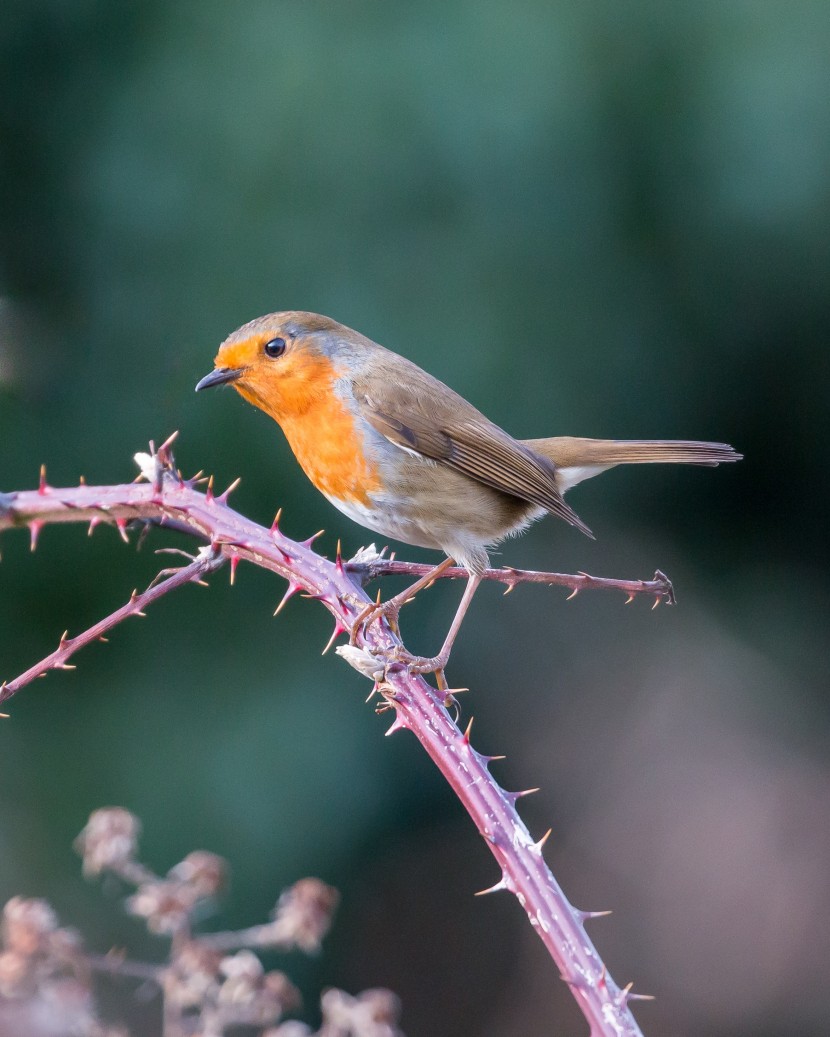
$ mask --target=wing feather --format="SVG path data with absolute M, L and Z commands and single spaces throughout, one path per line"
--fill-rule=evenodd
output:
M 519 498 L 557 515 L 589 536 L 594 535 L 564 500 L 556 485 L 556 466 L 549 460 L 536 454 L 486 418 L 469 403 L 439 382 L 441 392 L 418 382 L 433 379 L 415 367 L 421 378 L 406 390 L 398 383 L 391 392 L 387 386 L 382 393 L 373 394 L 366 380 L 354 383 L 354 398 L 363 415 L 375 430 L 396 446 L 447 466 L 502 493 Z M 383 405 L 376 399 L 383 394 Z

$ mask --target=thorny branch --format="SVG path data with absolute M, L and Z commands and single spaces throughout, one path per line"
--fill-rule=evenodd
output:
M 652 607 L 656 608 L 661 602 L 671 605 L 677 604 L 672 583 L 662 571 L 656 570 L 651 580 L 629 580 L 595 577 L 583 572 L 575 574 L 563 574 L 520 569 L 507 566 L 496 569 L 488 568 L 483 572 L 482 579 L 506 584 L 505 596 L 521 584 L 532 583 L 566 587 L 572 591 L 567 600 L 571 600 L 583 589 L 604 589 L 619 590 L 628 595 L 626 604 L 631 603 L 637 594 L 653 595 L 655 599 Z M 434 567 L 427 564 L 415 563 L 382 557 L 382 552 L 374 560 L 365 563 L 352 561 L 345 563 L 347 571 L 355 574 L 363 585 L 381 576 L 388 575 L 408 575 L 417 578 L 429 572 Z M 449 567 L 439 574 L 437 578 L 459 579 L 468 577 L 467 571 L 460 567 Z
M 110 617 L 75 639 L 63 639 L 54 653 L 0 690 L 0 702 L 15 692 L 26 679 L 64 666 L 70 654 L 162 594 L 204 575 L 228 560 L 232 574 L 241 559 L 278 573 L 289 582 L 277 612 L 299 590 L 320 601 L 334 616 L 335 626 L 329 646 L 339 635 L 350 631 L 369 600 L 361 585 L 383 572 L 419 572 L 417 567 L 383 558 L 366 550 L 348 562 L 326 559 L 311 549 L 316 535 L 301 543 L 289 539 L 279 530 L 279 514 L 269 530 L 229 508 L 227 500 L 236 483 L 216 497 L 210 480 L 204 493 L 198 489 L 198 476 L 186 481 L 175 468 L 170 450 L 173 436 L 160 449 L 135 456 L 147 483 L 56 489 L 49 486 L 42 470 L 39 489 L 0 495 L 0 532 L 13 527 L 29 528 L 33 550 L 42 527 L 53 522 L 113 523 L 126 540 L 128 523 L 136 520 L 184 532 L 206 542 L 210 547 L 177 572 L 137 595 Z M 571 989 L 590 1026 L 590 1037 L 636 1037 L 642 1033 L 630 1010 L 629 1001 L 644 997 L 614 983 L 586 932 L 584 922 L 605 912 L 580 911 L 570 904 L 545 862 L 541 852 L 548 835 L 534 841 L 516 810 L 516 802 L 525 792 L 505 792 L 488 771 L 493 758 L 477 752 L 470 743 L 470 726 L 463 734 L 447 710 L 454 700 L 451 691 L 439 691 L 394 658 L 402 641 L 384 619 L 354 631 L 353 644 L 336 649 L 339 655 L 375 683 L 374 690 L 384 698 L 379 710 L 394 708 L 396 717 L 387 734 L 405 727 L 413 732 L 458 795 L 501 868 L 501 879 L 488 891 L 513 891 Z M 584 587 L 612 587 L 630 594 L 645 593 L 672 602 L 671 583 L 658 571 L 653 581 L 602 581 L 584 574 L 566 577 L 507 569 L 489 571 L 486 578 L 504 581 L 509 589 L 521 582 L 561 583 L 575 592 Z

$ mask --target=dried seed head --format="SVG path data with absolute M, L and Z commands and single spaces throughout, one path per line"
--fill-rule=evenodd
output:
M 166 970 L 164 977 L 165 998 L 169 1004 L 175 1004 L 183 1008 L 197 1008 L 214 999 L 219 988 L 222 954 L 195 941 L 188 941 L 181 946 L 176 953 L 170 968 Z
M 330 928 L 333 914 L 339 901 L 338 891 L 315 878 L 304 878 L 283 892 L 272 915 L 275 942 L 296 946 L 310 954 L 319 950 L 322 940 Z
M 134 861 L 137 850 L 137 841 L 141 828 L 139 820 L 127 810 L 119 807 L 109 807 L 94 811 L 90 816 L 86 826 L 75 840 L 74 847 L 83 859 L 83 872 L 88 877 L 95 876 L 106 870 L 117 871 Z
M 207 898 L 216 896 L 227 886 L 229 868 L 226 861 L 221 857 L 208 851 L 200 851 L 189 853 L 186 858 L 169 871 L 168 877 L 191 886 L 200 898 Z
M 378 988 L 365 991 L 355 998 L 338 989 L 330 989 L 323 994 L 321 1001 L 322 1012 L 325 1026 L 330 1026 L 334 1031 L 357 1034 L 361 1037 L 402 1037 L 397 1025 L 400 1013 L 400 1005 L 396 996 L 390 991 Z
M 48 903 L 41 899 L 28 899 L 17 896 L 8 901 L 3 910 L 2 927 L 2 939 L 5 950 L 24 957 L 31 957 L 48 952 L 51 935 L 57 930 L 58 922 L 56 915 Z
M 129 897 L 126 902 L 127 910 L 132 914 L 146 919 L 148 928 L 152 932 L 160 934 L 171 934 L 180 930 L 185 924 L 199 898 L 194 888 L 178 881 L 162 880 L 154 880 L 142 884 L 133 896 Z

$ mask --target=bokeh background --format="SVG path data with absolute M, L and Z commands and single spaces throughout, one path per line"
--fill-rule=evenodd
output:
M 616 979 L 658 996 L 637 1011 L 646 1034 L 826 1034 L 826 970 L 830 955 L 830 763 L 826 679 L 828 334 L 830 330 L 830 9 L 825 2 L 694 4 L 461 0 L 405 4 L 195 0 L 8 0 L 0 6 L 0 490 L 33 487 L 42 461 L 53 485 L 131 480 L 133 452 L 179 428 L 178 464 L 214 472 L 220 486 L 242 475 L 235 506 L 263 522 L 283 505 L 286 533 L 302 538 L 324 525 L 323 551 L 352 550 L 373 538 L 334 511 L 304 480 L 276 426 L 229 391 L 193 396 L 220 340 L 237 325 L 268 310 L 299 307 L 329 314 L 428 367 L 517 435 L 710 438 L 733 442 L 747 459 L 730 468 L 617 470 L 576 489 L 569 499 L 599 536 L 595 544 L 551 519 L 502 550 L 507 564 L 647 578 L 658 565 L 675 580 L 680 606 L 651 613 L 646 603 L 539 588 L 480 590 L 452 659 L 451 681 L 474 689 L 463 701 L 481 750 L 509 755 L 497 772 L 506 787 L 543 787 L 522 809 L 533 831 L 554 827 L 546 854 L 574 903 L 615 910 L 593 933 Z M 0 901 L 15 893 L 43 896 L 100 951 L 116 943 L 148 958 L 165 954 L 123 911 L 117 894 L 84 883 L 70 842 L 94 807 L 120 803 L 144 820 L 143 857 L 161 871 L 198 846 L 229 858 L 235 879 L 215 926 L 244 926 L 263 920 L 282 887 L 310 873 L 338 886 L 344 901 L 322 958 L 278 960 L 303 987 L 311 1022 L 321 986 L 391 986 L 402 998 L 409 1037 L 584 1033 L 582 1018 L 512 897 L 472 898 L 496 878 L 495 865 L 464 814 L 408 734 L 386 740 L 358 675 L 321 649 L 330 632 L 327 613 L 301 599 L 271 618 L 283 588 L 269 575 L 242 566 L 234 590 L 222 574 L 208 591 L 188 587 L 78 658 L 78 672 L 54 675 L 21 693 L 0 731 Z M 156 533 L 138 555 L 110 530 L 46 529 L 33 556 L 25 533 L 4 534 L 0 586 L 0 676 L 8 678 L 120 603 L 157 570 L 152 548 L 177 541 Z M 428 652 L 441 641 L 460 588 L 440 585 L 404 613 L 408 644 Z M 130 1004 L 137 1033 L 152 1033 L 153 1006 Z

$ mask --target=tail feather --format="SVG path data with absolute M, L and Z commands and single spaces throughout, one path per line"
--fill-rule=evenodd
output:
M 659 440 L 605 440 L 568 437 L 555 437 L 546 439 L 524 440 L 524 445 L 553 462 L 557 469 L 557 484 L 562 493 L 577 483 L 621 463 L 680 463 L 710 466 L 740 460 L 742 456 L 727 444 L 710 442 Z

